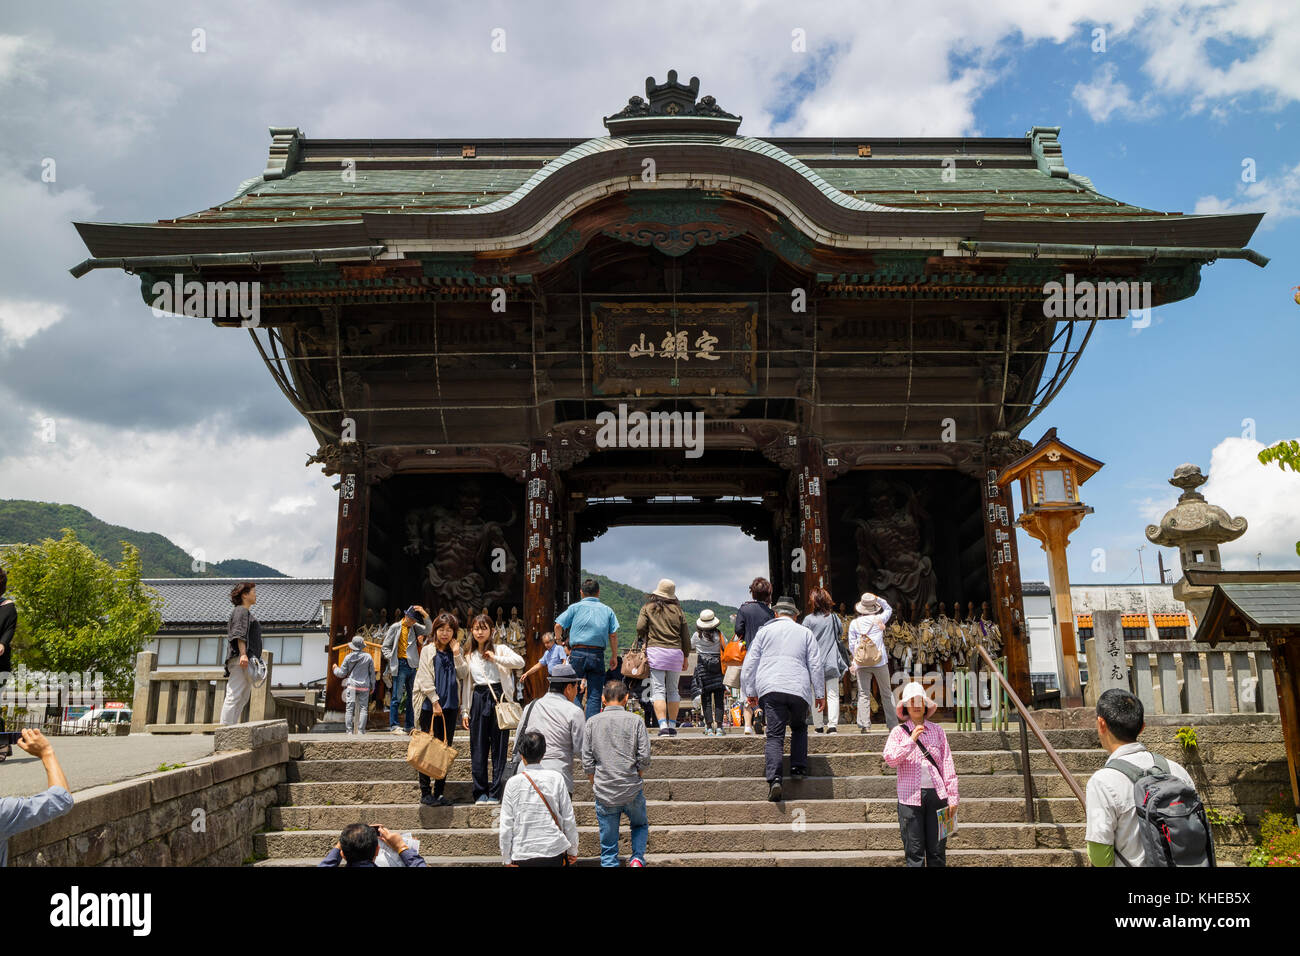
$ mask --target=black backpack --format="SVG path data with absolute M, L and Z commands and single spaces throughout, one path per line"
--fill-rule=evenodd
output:
M 1153 767 L 1142 769 L 1122 759 L 1112 760 L 1105 765 L 1119 771 L 1133 782 L 1138 825 L 1144 851 L 1143 867 L 1216 867 L 1211 829 L 1202 803 L 1194 787 L 1171 774 L 1168 760 L 1153 753 Z M 1116 850 L 1116 855 L 1126 866 L 1130 864 Z

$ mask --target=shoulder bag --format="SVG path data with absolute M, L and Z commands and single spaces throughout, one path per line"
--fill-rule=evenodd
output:
M 519 725 L 522 715 L 522 707 L 518 702 L 506 699 L 503 692 L 502 697 L 494 699 L 494 708 L 498 730 L 510 730 L 515 728 Z
M 645 679 L 649 674 L 648 658 L 645 649 L 645 644 L 639 640 L 634 643 L 632 648 L 624 654 L 621 669 L 622 674 L 629 679 Z
M 524 709 L 521 722 L 515 734 L 513 752 L 502 775 L 506 782 L 519 771 L 522 759 L 518 749 L 520 740 L 527 731 L 528 722 L 531 718 L 532 710 L 537 702 L 533 701 Z

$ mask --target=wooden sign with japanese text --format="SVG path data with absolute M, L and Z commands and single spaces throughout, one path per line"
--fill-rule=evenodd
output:
M 596 395 L 650 394 L 752 394 L 756 392 L 757 304 L 753 302 L 661 303 L 649 302 L 598 302 L 591 305 L 593 344 L 593 390 Z

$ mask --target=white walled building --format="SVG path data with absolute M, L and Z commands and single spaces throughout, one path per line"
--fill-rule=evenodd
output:
M 177 670 L 220 666 L 231 609 L 230 590 L 245 579 L 256 584 L 258 600 L 251 611 L 261 623 L 263 648 L 274 653 L 272 687 L 297 687 L 325 679 L 328 635 L 322 621 L 322 601 L 332 598 L 331 578 L 169 578 L 143 580 L 144 584 L 156 590 L 163 597 L 162 627 L 144 649 L 157 653 L 159 670 Z
M 1092 614 L 1101 610 L 1116 610 L 1121 612 L 1125 638 L 1129 640 L 1191 639 L 1197 622 L 1191 620 L 1186 607 L 1173 596 L 1173 584 L 1101 584 L 1071 585 L 1071 598 L 1074 609 L 1081 679 L 1085 682 L 1087 666 L 1083 643 L 1092 636 Z M 1027 581 L 1022 584 L 1023 605 L 1030 638 L 1030 673 L 1032 682 L 1041 682 L 1050 687 L 1060 687 L 1060 640 L 1054 605 L 1049 587 L 1045 582 Z

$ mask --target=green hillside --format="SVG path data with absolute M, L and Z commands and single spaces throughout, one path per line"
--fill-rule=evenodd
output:
M 584 569 L 581 573 L 582 578 L 593 577 L 601 586 L 600 599 L 614 611 L 620 626 L 620 632 L 630 635 L 634 634 L 637 617 L 649 591 L 654 589 L 642 590 Z M 697 600 L 682 600 L 682 606 L 688 617 L 688 621 L 693 631 L 696 618 L 704 609 L 711 608 L 720 621 L 722 632 L 729 637 L 734 633 L 730 616 L 736 612 L 737 607 L 716 602 Z M 628 646 L 621 642 L 620 646 Z
M 0 544 L 20 544 L 36 543 L 46 538 L 61 539 L 63 528 L 72 528 L 79 540 L 98 556 L 115 564 L 121 557 L 121 543 L 124 539 L 140 550 L 144 577 L 286 577 L 282 572 L 258 562 L 238 558 L 208 563 L 204 574 L 193 570 L 193 557 L 161 534 L 144 532 L 104 522 L 82 508 L 71 505 L 25 500 L 0 500 Z

